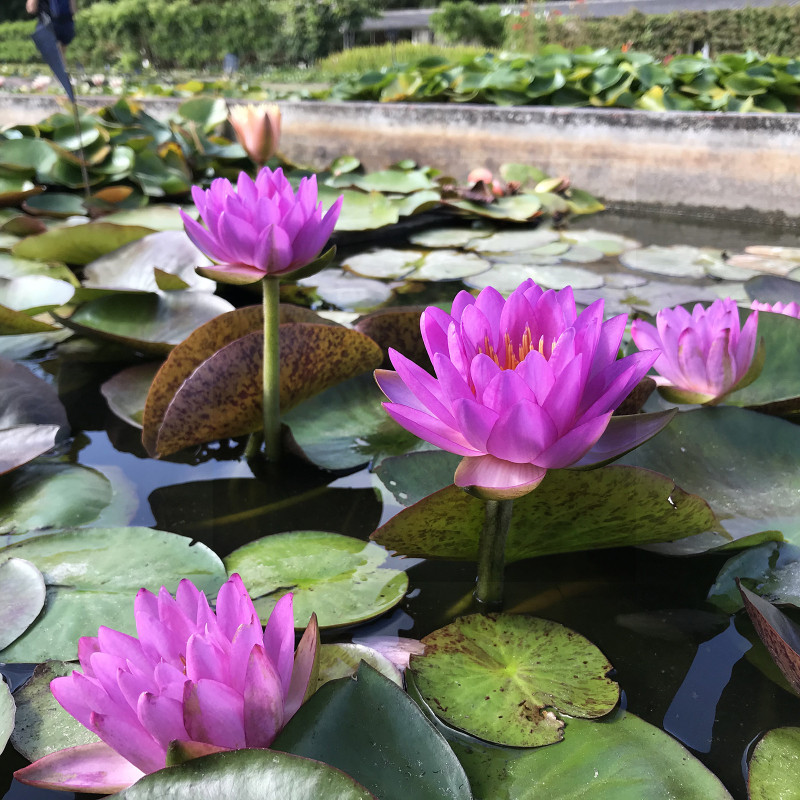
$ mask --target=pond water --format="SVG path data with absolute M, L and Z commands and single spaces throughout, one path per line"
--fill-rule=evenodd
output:
M 613 663 L 626 708 L 680 740 L 718 776 L 737 800 L 746 800 L 743 767 L 751 744 L 765 729 L 800 723 L 800 699 L 769 681 L 747 657 L 753 633 L 742 614 L 730 619 L 705 602 L 706 594 L 728 555 L 720 554 L 675 559 L 639 549 L 625 548 L 531 559 L 508 566 L 505 610 L 553 619 L 580 632 L 599 647 Z M 296 462 L 256 475 L 243 457 L 243 442 L 216 443 L 163 460 L 148 459 L 139 439 L 139 432 L 112 415 L 99 392 L 99 385 L 116 371 L 115 365 L 84 365 L 68 378 L 63 365 L 59 380 L 75 438 L 72 447 L 76 462 L 103 470 L 109 465 L 119 468 L 134 486 L 139 504 L 130 525 L 149 526 L 193 537 L 223 556 L 250 540 L 284 530 L 329 530 L 364 539 L 401 508 L 366 468 L 349 474 L 328 473 Z M 392 559 L 409 574 L 409 594 L 393 611 L 368 624 L 324 635 L 329 641 L 383 634 L 420 638 L 469 608 L 475 573 L 474 564 Z M 616 231 L 647 243 L 708 245 L 738 250 L 747 244 L 794 244 L 796 236 L 792 231 L 713 226 L 705 222 L 667 222 L 624 215 L 606 215 L 585 220 L 576 226 Z M 34 789 L 11 782 L 11 772 L 27 763 L 8 746 L 0 762 L 0 791 L 7 800 L 62 797 L 66 794 Z M 57 364 L 45 357 L 26 362 L 43 375 L 57 371 Z M 25 668 L 2 668 L 13 684 L 25 677 Z M 455 295 L 457 284 L 449 283 L 446 292 Z

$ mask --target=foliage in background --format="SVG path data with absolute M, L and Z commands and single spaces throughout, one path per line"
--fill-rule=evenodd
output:
M 473 43 L 495 48 L 504 46 L 506 37 L 506 22 L 507 16 L 502 13 L 502 7 L 498 5 L 479 6 L 470 0 L 464 0 L 460 2 L 445 1 L 431 17 L 430 25 L 436 37 L 450 44 Z
M 407 64 L 431 57 L 439 57 L 454 61 L 478 57 L 485 52 L 485 48 L 469 45 L 445 45 L 404 42 L 400 42 L 395 45 L 387 44 L 372 46 L 356 47 L 330 55 L 318 63 L 317 68 L 321 77 L 340 77 L 353 74 L 359 74 L 374 70 L 393 64 Z

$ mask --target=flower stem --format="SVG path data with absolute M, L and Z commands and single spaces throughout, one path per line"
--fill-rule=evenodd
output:
M 495 611 L 502 609 L 503 598 L 505 555 L 505 545 L 513 511 L 513 500 L 491 500 L 486 500 L 484 525 L 480 536 L 479 549 L 477 582 L 474 596 L 484 612 Z
M 264 328 L 263 377 L 263 416 L 265 451 L 266 457 L 271 461 L 279 461 L 281 457 L 280 416 L 280 362 L 279 339 L 279 313 L 280 281 L 278 277 L 266 275 L 262 280 Z

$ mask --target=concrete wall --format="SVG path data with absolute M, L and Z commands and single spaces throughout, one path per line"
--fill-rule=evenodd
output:
M 574 184 L 614 204 L 636 203 L 656 208 L 686 207 L 688 211 L 732 218 L 800 221 L 800 114 L 737 114 L 522 107 L 505 108 L 460 104 L 394 104 L 283 102 L 282 152 L 294 161 L 320 167 L 346 152 L 358 156 L 370 170 L 409 157 L 463 179 L 471 168 L 484 165 L 492 169 L 510 160 L 533 164 L 554 175 L 568 175 Z M 0 123 L 34 122 L 56 108 L 54 99 L 0 94 Z M 145 103 L 150 114 L 168 118 L 180 101 L 160 99 Z

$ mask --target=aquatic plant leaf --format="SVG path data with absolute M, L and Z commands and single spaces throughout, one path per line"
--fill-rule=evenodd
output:
M 223 347 L 200 364 L 177 390 L 166 409 L 157 433 L 155 451 L 160 455 L 167 455 L 188 446 L 249 433 L 263 426 L 261 365 L 263 360 L 263 334 L 250 333 Z M 280 410 L 285 411 L 329 387 L 379 365 L 384 355 L 376 343 L 359 332 L 337 326 L 290 323 L 280 328 Z M 145 428 L 149 422 L 145 411 Z
M 21 425 L 5 428 L 0 428 L 0 476 L 29 462 L 50 450 L 55 444 L 61 426 L 55 425 Z
M 361 644 L 345 643 L 321 644 L 318 656 L 318 664 L 319 672 L 317 682 L 317 688 L 333 680 L 354 675 L 357 671 L 360 663 L 364 661 L 387 678 L 402 688 L 403 680 L 401 673 L 397 668 L 388 658 L 372 648 Z
M 293 531 L 267 536 L 240 547 L 224 559 L 229 574 L 239 573 L 249 590 L 259 615 L 266 619 L 278 600 L 289 591 L 293 592 L 295 628 L 305 628 L 312 613 L 316 613 L 321 628 L 337 627 L 362 622 L 376 617 L 397 605 L 404 598 L 408 585 L 406 572 L 384 565 L 388 557 L 384 549 L 372 543 L 339 534 L 319 531 Z
M 44 275 L 59 280 L 68 282 L 77 287 L 81 285 L 71 270 L 62 263 L 46 263 L 35 260 L 17 257 L 7 253 L 0 253 L 0 278 L 11 279 L 34 275 Z
M 340 190 L 322 185 L 319 188 L 318 198 L 326 211 L 333 204 L 338 196 L 342 195 L 344 199 L 340 215 L 335 226 L 335 231 L 352 231 L 371 230 L 395 224 L 399 219 L 399 209 L 381 192 L 365 192 L 348 189 Z
M 395 279 L 404 277 L 414 270 L 415 265 L 423 255 L 419 251 L 391 249 L 385 249 L 375 249 L 348 257 L 342 263 L 343 268 L 362 277 L 382 279 Z
M 317 295 L 325 302 L 340 309 L 358 311 L 370 311 L 388 301 L 392 295 L 392 288 L 382 281 L 358 277 L 350 273 L 335 269 L 328 269 L 311 277 L 301 279 L 297 284 L 308 287 L 315 287 Z
M 87 213 L 81 195 L 53 192 L 48 192 L 42 195 L 31 197 L 23 203 L 23 207 L 28 213 L 40 216 L 56 218 L 65 218 L 75 216 L 83 216 Z
M 30 197 L 40 194 L 45 190 L 44 186 L 36 185 L 31 181 L 24 177 L 0 177 L 0 207 L 13 206 L 18 206 L 21 202 Z
M 189 576 L 198 588 L 213 597 L 226 578 L 222 562 L 210 549 L 185 537 L 141 527 L 121 528 L 78 528 L 48 531 L 29 538 L 11 536 L 9 544 L 0 550 L 0 559 L 15 557 L 28 559 L 41 570 L 48 588 L 44 614 L 20 638 L 0 652 L 0 660 L 7 662 L 41 662 L 50 659 L 72 660 L 76 658 L 79 637 L 96 634 L 100 624 L 135 635 L 133 608 L 135 595 L 142 586 L 156 592 L 163 586 L 174 593 L 180 580 Z
M 9 335 L 0 334 L 0 357 L 15 360 L 25 359 L 37 353 L 51 350 L 57 345 L 73 335 L 72 331 L 63 328 L 49 329 L 47 331 L 23 334 Z M 0 313 L 0 321 L 2 318 L 2 313 Z
M 651 273 L 664 276 L 685 278 L 689 279 L 706 277 L 706 263 L 721 259 L 719 254 L 713 255 L 707 250 L 686 245 L 677 245 L 667 246 L 652 245 L 647 247 L 628 250 L 619 255 L 620 262 L 629 269 Z
M 17 257 L 47 261 L 60 261 L 76 265 L 85 265 L 105 254 L 113 251 L 130 242 L 141 238 L 154 232 L 149 228 L 138 226 L 127 226 L 104 222 L 92 222 L 80 225 L 57 227 L 38 235 L 25 238 L 12 247 L 12 254 Z
M 376 800 L 373 795 L 346 774 L 325 764 L 273 750 L 244 749 L 207 755 L 145 776 L 128 788 L 115 795 L 118 800 L 183 800 L 189 796 L 194 800 L 216 800 L 235 797 L 249 800 L 257 798 L 280 798 L 284 800 L 319 800 L 323 798 L 336 798 L 340 800 Z
M 420 332 L 420 319 L 423 307 L 413 307 L 411 308 L 397 308 L 381 309 L 359 319 L 354 325 L 355 329 L 373 339 L 383 349 L 386 356 L 381 366 L 390 369 L 391 365 L 388 355 L 389 348 L 393 348 L 417 364 L 432 372 L 432 366 Z
M 0 166 L 8 170 L 27 174 L 27 177 L 33 177 L 37 169 L 45 171 L 53 165 L 59 156 L 56 151 L 46 139 L 25 137 L 16 139 L 0 139 Z
M 612 666 L 598 648 L 582 636 L 559 623 L 522 615 L 502 614 L 475 614 L 459 618 L 423 638 L 424 655 L 412 655 L 409 668 L 418 691 L 435 714 L 449 724 L 489 742 L 514 747 L 536 747 L 561 741 L 564 724 L 555 712 L 586 718 L 601 717 L 611 712 L 619 699 L 619 685 L 606 677 Z
M 433 228 L 412 234 L 408 238 L 409 242 L 424 248 L 441 248 L 466 247 L 476 239 L 488 237 L 496 230 L 488 224 L 480 227 L 467 226 Z
M 80 307 L 69 318 L 61 320 L 66 326 L 91 338 L 98 338 L 123 344 L 143 353 L 163 356 L 202 324 L 219 315 L 231 310 L 231 304 L 222 298 L 205 292 L 171 292 L 160 295 L 153 293 L 111 294 L 91 301 Z
M 50 753 L 66 748 L 99 741 L 98 737 L 72 717 L 55 699 L 50 689 L 50 681 L 57 677 L 69 675 L 75 668 L 80 672 L 79 663 L 50 660 L 36 666 L 30 679 L 13 693 L 17 709 L 16 724 L 10 741 L 16 750 L 27 759 L 32 762 Z
M 366 191 L 372 191 L 407 194 L 422 190 L 435 188 L 436 184 L 428 177 L 425 170 L 420 169 L 414 170 L 404 170 L 391 169 L 373 172 L 363 175 L 356 175 L 351 173 L 343 174 L 338 181 L 346 181 L 348 185 L 354 185 Z
M 474 253 L 466 253 L 456 250 L 438 249 L 427 254 L 414 272 L 407 276 L 408 280 L 429 281 L 447 281 L 458 280 L 485 272 L 491 268 L 491 263 Z
M 43 275 L 31 275 L 9 280 L 0 279 L 0 304 L 9 309 L 35 315 L 66 304 L 73 296 L 75 289 L 70 283 Z
M 757 744 L 749 761 L 748 792 L 749 800 L 791 800 L 798 797 L 798 786 L 800 786 L 800 727 L 783 727 L 768 731 Z
M 542 201 L 534 194 L 519 194 L 499 198 L 496 202 L 487 204 L 475 202 L 468 200 L 443 200 L 444 204 L 453 207 L 466 214 L 498 220 L 514 221 L 521 222 L 530 220 L 542 215 Z
M 472 800 L 472 794 L 463 768 L 442 736 L 402 689 L 368 665 L 362 663 L 354 679 L 344 678 L 325 684 L 304 704 L 279 734 L 272 747 L 329 764 L 351 775 L 383 800 L 438 800 L 445 797 L 454 800 Z
M 563 266 L 532 265 L 528 268 L 529 276 L 541 286 L 548 288 L 561 289 L 568 285 L 576 289 L 597 289 L 604 285 L 604 279 L 602 275 L 579 267 Z M 502 269 L 502 265 L 498 265 L 494 269 Z M 569 252 L 564 257 L 569 258 Z
M 168 230 L 150 234 L 88 264 L 84 270 L 84 286 L 91 287 L 154 292 L 159 289 L 155 273 L 155 268 L 179 278 L 192 289 L 213 292 L 217 289 L 215 282 L 196 273 L 194 268 L 210 266 L 212 262 L 196 247 L 182 231 L 172 231 Z
M 118 417 L 133 426 L 141 429 L 146 399 L 156 373 L 161 366 L 161 362 L 154 361 L 129 367 L 118 373 L 101 385 L 100 390 L 112 412 Z
M 54 386 L 33 374 L 28 368 L 4 358 L 0 358 L 0 429 L 14 426 L 31 424 L 42 425 L 55 425 L 62 429 L 59 439 L 69 434 L 69 428 L 66 411 Z
M 745 286 L 748 295 L 751 299 L 772 304 L 779 302 L 788 303 L 793 302 L 800 302 L 800 281 L 791 277 L 787 278 L 773 275 L 759 275 L 746 281 Z
M 227 119 L 228 115 L 228 109 L 224 97 L 197 97 L 185 101 L 178 107 L 178 114 L 185 120 L 197 124 L 203 132 L 208 133 Z
M 672 479 L 647 470 L 614 465 L 588 471 L 551 469 L 536 490 L 516 500 L 506 546 L 506 562 L 540 555 L 672 540 L 716 528 L 718 521 L 703 499 L 678 487 Z M 391 519 L 375 532 L 371 538 L 388 548 L 408 556 L 477 561 L 479 537 L 484 518 L 484 502 L 467 494 L 452 484 L 420 500 Z M 444 478 L 445 461 L 437 452 L 412 454 L 385 461 L 378 470 L 381 479 L 390 482 L 393 494 L 408 493 L 423 483 L 422 473 L 429 475 L 431 488 L 435 490 Z M 406 482 L 407 469 L 416 474 L 412 483 Z
M 625 456 L 619 462 L 654 470 L 670 477 L 687 492 L 701 493 L 723 525 L 715 529 L 738 540 L 763 531 L 780 531 L 787 540 L 800 545 L 800 428 L 778 418 L 741 408 L 717 407 L 680 412 L 666 429 L 656 437 Z M 658 552 L 681 554 L 701 552 L 725 545 L 730 541 L 727 536 L 715 534 L 652 547 Z
M 560 240 L 560 234 L 551 228 L 543 226 L 539 226 L 533 230 L 502 230 L 485 237 L 478 238 L 468 243 L 467 248 L 479 253 L 489 253 L 494 254 L 527 252 L 543 246 Z
M 26 631 L 41 611 L 45 601 L 45 584 L 41 572 L 30 562 L 20 558 L 12 558 L 0 563 L 0 649 L 5 648 Z
M 771 603 L 740 585 L 741 596 L 746 610 L 759 637 L 795 693 L 800 694 L 800 627 Z
M 104 217 L 104 222 L 128 226 L 132 225 L 146 227 L 154 231 L 183 231 L 183 221 L 180 215 L 181 206 L 175 204 L 161 203 L 154 203 L 141 208 L 134 208 L 117 211 Z M 190 205 L 187 210 L 196 218 L 196 213 Z
M 18 335 L 53 332 L 61 329 L 57 327 L 49 324 L 32 318 L 26 313 L 0 306 L 0 335 Z
M 13 698 L 9 688 L 5 681 L 0 680 L 0 753 L 4 748 L 14 728 L 15 722 L 15 706 Z

